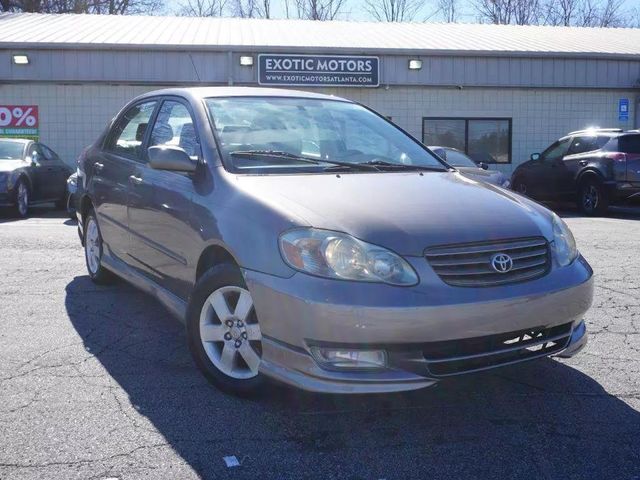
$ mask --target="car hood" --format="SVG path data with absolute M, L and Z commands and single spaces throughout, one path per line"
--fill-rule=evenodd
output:
M 286 215 L 292 224 L 346 232 L 365 241 L 389 248 L 403 255 L 421 256 L 426 248 L 439 245 L 539 236 L 551 239 L 551 213 L 543 207 L 514 193 L 467 177 L 457 172 L 426 172 L 422 175 L 416 172 L 388 173 L 290 175 L 238 176 L 236 186 L 260 203 L 269 205 L 276 211 Z
M 20 160 L 0 160 L 0 172 L 10 172 L 20 168 L 24 168 L 26 165 L 26 163 Z

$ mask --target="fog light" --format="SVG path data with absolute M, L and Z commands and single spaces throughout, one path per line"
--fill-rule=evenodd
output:
M 377 369 L 386 367 L 387 363 L 387 356 L 385 350 L 353 350 L 337 349 L 321 347 L 312 347 L 311 352 L 313 357 L 318 364 L 324 368 L 331 369 Z

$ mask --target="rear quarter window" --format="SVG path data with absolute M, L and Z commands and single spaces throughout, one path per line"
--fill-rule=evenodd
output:
M 619 151 L 626 153 L 640 154 L 640 135 L 625 135 L 618 138 L 619 147 Z

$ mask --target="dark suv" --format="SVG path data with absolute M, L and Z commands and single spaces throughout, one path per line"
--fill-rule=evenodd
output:
M 531 155 L 531 159 L 517 167 L 512 176 L 512 188 L 537 200 L 546 201 L 576 201 L 579 208 L 587 215 L 600 215 L 606 212 L 610 203 L 620 202 L 640 197 L 640 130 L 623 131 L 619 129 L 590 129 L 581 131 L 572 132 L 556 141 L 541 154 L 535 153 Z

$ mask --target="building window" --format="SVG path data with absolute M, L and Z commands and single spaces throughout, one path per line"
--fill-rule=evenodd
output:
M 464 152 L 476 162 L 507 164 L 511 162 L 512 119 L 508 118 L 459 118 L 425 117 L 423 121 L 423 141 L 425 145 L 450 147 L 458 149 Z

